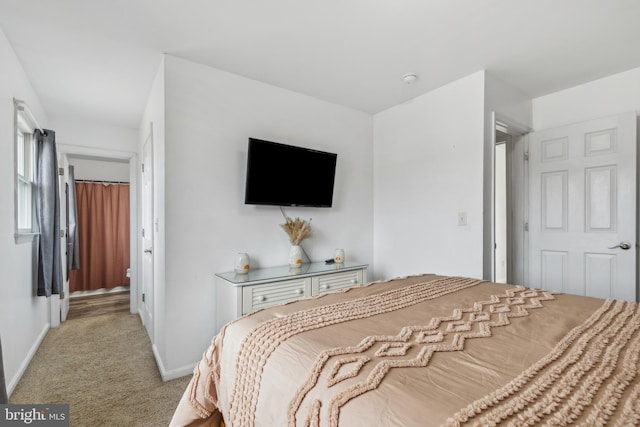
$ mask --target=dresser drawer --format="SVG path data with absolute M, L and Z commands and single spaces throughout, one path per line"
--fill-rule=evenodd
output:
M 312 295 L 316 295 L 341 289 L 353 287 L 355 285 L 363 283 L 363 270 L 354 270 L 352 271 L 348 271 L 341 273 L 335 273 L 314 277 L 312 279 Z
M 350 287 L 367 281 L 367 271 L 368 265 L 349 262 L 339 265 L 327 264 L 323 261 L 304 265 L 299 271 L 292 270 L 288 265 L 272 267 L 261 269 L 253 269 L 246 275 L 239 275 L 233 271 L 222 273 L 216 273 L 216 325 L 219 330 L 227 323 L 239 317 L 260 309 L 307 297 Z
M 250 286 L 246 286 L 242 288 L 242 295 L 243 299 L 242 314 L 248 313 L 258 309 L 284 303 L 310 295 L 311 289 L 311 278 L 302 278 L 293 280 Z

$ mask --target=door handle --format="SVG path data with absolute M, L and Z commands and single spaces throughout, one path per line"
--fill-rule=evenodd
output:
M 145 249 L 144 252 L 147 253 L 152 254 L 152 249 Z
M 625 250 L 626 250 L 630 249 L 632 245 L 628 242 L 623 241 L 616 245 L 612 247 L 609 247 L 609 249 L 614 249 L 619 248 Z

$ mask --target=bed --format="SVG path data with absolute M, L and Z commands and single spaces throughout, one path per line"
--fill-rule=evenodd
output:
M 640 379 L 637 374 L 640 354 L 640 312 L 636 303 L 568 295 L 466 278 L 424 275 L 374 283 L 257 311 L 225 325 L 200 360 L 170 423 L 174 426 L 265 426 L 437 426 L 514 424 L 518 425 L 637 425 L 640 420 Z

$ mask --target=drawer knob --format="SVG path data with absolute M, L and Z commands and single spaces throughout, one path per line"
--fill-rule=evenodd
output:
M 301 289 L 296 289 L 295 292 L 297 295 L 301 295 L 303 294 L 303 290 Z
M 264 295 L 260 295 L 257 299 L 258 299 L 258 301 L 262 302 L 266 300 L 266 297 Z
M 329 289 L 329 286 L 325 284 L 324 284 L 320 286 L 320 289 L 325 290 Z
M 357 282 L 357 280 L 356 279 L 352 279 L 350 282 L 353 284 L 356 284 Z

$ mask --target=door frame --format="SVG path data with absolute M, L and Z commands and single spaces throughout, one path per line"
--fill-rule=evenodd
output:
M 488 209 L 490 217 L 490 224 L 485 243 L 485 247 L 490 249 L 487 254 L 490 263 L 489 280 L 495 281 L 495 235 L 496 231 L 495 220 L 495 180 L 496 169 L 495 157 L 496 126 L 501 125 L 512 137 L 515 145 L 517 140 L 521 141 L 518 146 L 507 150 L 507 173 L 512 177 L 517 175 L 523 180 L 508 181 L 507 207 L 514 215 L 508 223 L 507 243 L 511 253 L 524 254 L 524 265 L 515 264 L 510 256 L 507 261 L 511 271 L 508 282 L 524 285 L 524 280 L 526 276 L 526 253 L 527 245 L 525 232 L 522 238 L 516 238 L 514 231 L 520 230 L 524 232 L 524 224 L 526 220 L 528 199 L 527 178 L 528 170 L 524 155 L 528 150 L 528 141 L 527 134 L 531 132 L 531 128 L 500 113 L 491 111 L 491 133 L 490 156 L 491 171 L 489 188 L 490 198 Z
M 137 237 L 139 234 L 138 211 L 138 168 L 137 153 L 135 152 L 89 147 L 67 144 L 57 144 L 58 155 L 68 158 L 79 157 L 85 157 L 100 160 L 127 160 L 129 165 L 130 203 L 130 304 L 130 313 L 135 314 L 138 312 L 138 303 L 137 299 L 138 289 L 137 273 L 139 264 L 138 241 Z M 50 315 L 52 323 L 57 312 L 59 323 L 60 303 L 60 299 L 51 298 L 51 306 Z M 65 170 L 65 183 L 69 173 Z M 64 296 L 69 299 L 69 294 Z
M 139 314 L 142 322 L 152 343 L 155 344 L 155 317 L 156 312 L 155 295 L 156 291 L 155 286 L 156 281 L 155 274 L 155 244 L 156 238 L 155 234 L 157 225 L 154 221 L 155 217 L 155 194 L 154 159 L 154 139 L 153 122 L 149 122 L 149 132 L 143 141 L 140 157 L 141 166 L 145 162 L 144 151 L 147 144 L 150 144 L 151 170 L 151 190 L 150 199 L 151 219 L 150 230 L 145 230 L 145 233 L 151 233 L 151 254 L 152 260 L 150 276 L 151 276 L 151 305 L 150 318 L 148 318 L 145 306 L 146 302 L 142 302 L 145 282 L 144 272 L 145 252 L 145 248 L 143 242 L 146 237 L 142 235 L 145 220 L 144 216 L 145 214 L 143 205 L 146 201 L 144 191 L 144 181 L 142 169 L 140 167 L 140 221 L 139 232 L 136 236 L 140 243 L 139 255 L 140 259 L 140 285 L 138 288 Z M 145 294 L 145 298 L 150 297 Z

